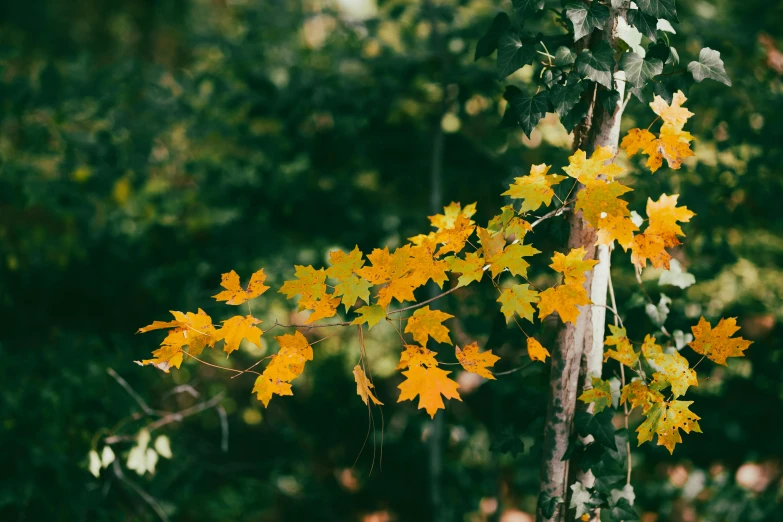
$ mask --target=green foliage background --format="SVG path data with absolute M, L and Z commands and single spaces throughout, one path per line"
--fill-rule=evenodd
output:
M 217 291 L 220 273 L 235 268 L 243 275 L 264 266 L 274 287 L 293 274 L 292 264 L 323 263 L 329 248 L 393 246 L 429 227 L 432 151 L 438 127 L 444 128 L 443 201 L 478 202 L 480 223 L 495 214 L 514 169 L 545 161 L 561 168 L 568 155 L 568 142 L 556 119 L 546 119 L 530 139 L 500 128 L 502 88 L 490 61 L 473 62 L 474 46 L 497 11 L 511 6 L 483 0 L 381 1 L 366 20 L 347 7 L 374 2 L 171 0 L 95 1 L 33 0 L 0 4 L 0 520 L 157 520 L 139 496 L 107 471 L 97 480 L 86 471 L 86 456 L 100 431 L 137 410 L 135 402 L 105 371 L 113 367 L 154 407 L 182 409 L 194 400 L 168 391 L 187 382 L 208 397 L 225 389 L 229 429 L 228 452 L 221 450 L 221 426 L 214 410 L 166 428 L 176 459 L 160 461 L 156 475 L 130 478 L 159 501 L 172 520 L 385 520 L 432 520 L 429 438 L 433 425 L 412 403 L 394 404 L 399 377 L 392 374 L 398 348 L 392 333 L 374 329 L 368 347 L 384 408 L 382 469 L 380 428 L 358 458 L 368 427 L 367 411 L 356 396 L 350 370 L 359 356 L 355 338 L 347 334 L 324 341 L 291 398 L 275 398 L 265 411 L 250 393 L 252 381 L 191 363 L 168 375 L 132 364 L 156 346 L 154 335 L 134 336 L 134 330 L 175 310 L 203 308 L 219 320 L 229 312 L 208 297 Z M 700 317 L 738 316 L 745 337 L 755 341 L 746 358 L 721 369 L 705 365 L 694 398 L 704 435 L 688 435 L 672 457 L 660 446 L 634 448 L 636 508 L 664 520 L 783 521 L 780 438 L 775 428 L 782 410 L 783 228 L 778 205 L 783 186 L 782 2 L 700 0 L 678 4 L 681 22 L 673 39 L 687 62 L 704 46 L 720 50 L 734 86 L 705 81 L 689 92 L 696 157 L 679 171 L 635 172 L 631 207 L 642 212 L 647 195 L 680 192 L 680 201 L 697 213 L 678 258 L 698 280 L 689 290 L 661 287 L 673 301 L 667 327 L 687 331 Z M 441 516 L 446 520 L 495 520 L 516 510 L 533 512 L 537 493 L 539 433 L 544 406 L 545 368 L 540 364 L 464 394 L 464 403 L 448 404 L 442 445 Z M 450 295 L 444 306 L 460 318 L 463 335 L 499 352 L 507 370 L 523 362 L 523 338 L 504 323 L 490 292 L 475 290 Z M 626 256 L 617 251 L 613 263 L 626 269 L 615 282 L 632 339 L 653 331 Z M 267 322 L 291 316 L 290 305 L 270 291 L 253 308 Z M 534 243 L 545 252 L 561 246 L 567 233 L 563 221 L 536 228 Z M 647 125 L 651 111 L 632 99 L 624 126 Z M 209 360 L 242 368 L 261 357 L 264 349 Z M 525 454 L 499 453 L 516 436 L 525 440 Z M 497 512 L 481 514 L 480 499 L 499 499 Z M 545 323 L 539 337 L 552 340 L 555 324 Z M 524 70 L 511 81 L 525 84 Z M 657 301 L 653 273 L 649 289 Z

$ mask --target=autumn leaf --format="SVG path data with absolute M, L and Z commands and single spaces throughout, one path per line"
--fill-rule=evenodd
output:
M 401 354 L 399 363 L 396 369 L 402 369 L 420 366 L 437 367 L 438 363 L 435 358 L 436 352 L 429 350 L 424 347 L 416 345 L 405 345 L 405 349 Z
M 632 250 L 631 262 L 640 269 L 645 267 L 649 259 L 654 268 L 660 268 L 669 269 L 672 257 L 665 249 L 665 242 L 660 236 L 654 235 L 648 235 L 644 233 L 635 235 L 631 248 Z
M 641 380 L 637 380 L 627 384 L 621 391 L 620 404 L 630 403 L 632 409 L 638 407 L 642 408 L 643 413 L 647 413 L 655 404 L 663 402 L 664 398 L 660 392 L 652 390 Z
M 261 375 L 257 378 L 252 392 L 257 394 L 258 399 L 267 407 L 273 395 L 292 395 L 290 382 L 302 374 L 306 362 L 314 359 L 312 348 L 305 337 L 297 330 L 294 334 L 275 337 L 281 347 L 279 351 L 272 356 L 269 363 Z
M 465 209 L 461 208 L 461 204 L 457 202 L 453 202 L 444 208 L 444 214 L 437 214 L 428 218 L 431 222 L 432 226 L 439 230 L 454 228 L 457 220 L 461 216 L 468 219 L 474 215 L 476 211 L 476 202 L 465 206 Z
M 689 345 L 695 352 L 704 355 L 715 363 L 727 366 L 727 357 L 744 357 L 744 352 L 753 343 L 740 337 L 731 338 L 740 329 L 736 324 L 736 318 L 721 319 L 716 327 L 712 329 L 711 324 L 702 317 L 697 325 L 691 328 L 695 339 Z
M 532 337 L 527 337 L 527 349 L 529 357 L 533 361 L 538 361 L 545 362 L 546 358 L 550 356 L 550 354 L 547 349 L 540 344 L 536 339 Z
M 279 292 L 286 295 L 287 299 L 290 299 L 300 294 L 299 309 L 312 309 L 316 301 L 322 298 L 326 295 L 326 286 L 325 282 L 326 276 L 324 269 L 315 270 L 312 266 L 307 266 L 295 265 L 295 274 L 296 280 L 285 281 Z
M 613 181 L 616 176 L 624 172 L 624 169 L 614 163 L 606 164 L 607 161 L 614 158 L 614 154 L 610 147 L 605 147 L 601 146 L 596 149 L 588 160 L 585 152 L 579 149 L 569 158 L 569 166 L 562 168 L 570 177 L 575 178 L 584 185 L 588 185 L 597 180 L 601 175 L 605 176 L 607 180 Z
M 369 303 L 369 291 L 371 284 L 367 281 L 355 275 L 352 275 L 347 278 L 336 285 L 334 292 L 334 296 L 341 296 L 341 301 L 344 306 L 346 311 L 355 304 L 358 299 L 362 299 L 365 303 Z
M 681 429 L 687 433 L 693 432 L 702 433 L 698 423 L 699 417 L 689 410 L 692 401 L 683 401 L 675 400 L 670 402 L 660 402 L 651 407 L 646 414 L 646 420 L 637 428 L 638 436 L 638 445 L 648 441 L 652 441 L 654 435 L 658 435 L 658 445 L 663 445 L 672 453 L 677 443 L 681 443 L 682 439 L 679 430 Z
M 681 90 L 673 95 L 671 104 L 669 104 L 661 97 L 656 95 L 650 105 L 651 109 L 664 121 L 664 125 L 668 126 L 674 130 L 681 130 L 689 118 L 694 114 L 681 105 L 688 100 Z
M 455 316 L 438 310 L 430 310 L 430 306 L 425 306 L 415 311 L 409 318 L 404 333 L 411 333 L 414 339 L 423 346 L 425 346 L 429 337 L 440 343 L 453 344 L 449 337 L 449 329 L 440 323 Z
M 329 251 L 329 261 L 332 266 L 326 269 L 326 275 L 339 281 L 343 281 L 353 276 L 356 271 L 364 266 L 363 254 L 358 248 L 357 245 L 350 253 L 346 253 L 340 250 Z
M 433 239 L 426 239 L 419 244 L 411 248 L 410 268 L 411 272 L 409 279 L 414 287 L 419 287 L 424 285 L 431 280 L 441 288 L 448 279 L 446 272 L 449 266 L 445 260 L 441 259 L 436 259 L 435 254 L 437 247 L 437 242 Z
M 485 260 L 478 254 L 474 252 L 470 252 L 465 255 L 465 259 L 461 259 L 455 256 L 450 256 L 444 259 L 447 264 L 450 271 L 454 273 L 461 274 L 459 278 L 457 287 L 465 286 L 474 281 L 478 282 L 482 279 L 484 272 Z
M 411 269 L 411 250 L 412 246 L 408 244 L 396 249 L 393 254 L 389 253 L 388 247 L 382 249 L 376 249 L 367 256 L 372 265 L 357 270 L 357 274 L 374 284 L 386 284 L 378 293 L 377 304 L 385 308 L 395 298 L 400 302 L 407 301 L 416 301 L 413 292 L 416 286 L 413 280 L 408 275 Z
M 594 413 L 599 413 L 612 405 L 612 394 L 609 382 L 596 377 L 592 377 L 592 389 L 585 391 L 580 395 L 579 399 L 586 403 L 594 403 Z
M 628 203 L 618 197 L 633 190 L 618 182 L 607 182 L 598 180 L 592 183 L 578 193 L 575 210 L 582 210 L 585 219 L 595 228 L 599 228 L 602 216 L 628 216 L 630 213 L 627 208 Z
M 665 246 L 671 247 L 681 244 L 677 237 L 686 235 L 677 223 L 679 221 L 688 223 L 695 214 L 685 207 L 676 207 L 678 195 L 667 196 L 666 194 L 662 194 L 657 202 L 648 197 L 648 199 L 646 211 L 649 219 L 649 224 L 645 231 L 646 236 L 654 235 L 660 237 L 664 242 Z
M 239 305 L 264 293 L 269 287 L 264 285 L 266 277 L 263 268 L 252 274 L 247 290 L 241 288 L 239 275 L 233 270 L 227 273 L 222 274 L 221 286 L 226 289 L 212 297 L 219 301 L 226 301 L 226 304 L 233 305 Z
M 541 252 L 530 245 L 525 245 L 520 242 L 508 245 L 504 248 L 503 252 L 491 260 L 486 260 L 491 264 L 490 268 L 493 278 L 506 269 L 513 275 L 527 277 L 527 268 L 531 265 L 523 259 Z
M 353 322 L 352 324 L 360 325 L 366 323 L 370 329 L 380 321 L 386 318 L 386 314 L 384 308 L 379 305 L 372 305 L 370 306 L 364 306 L 357 309 L 356 312 L 360 315 Z
M 487 369 L 493 365 L 501 358 L 491 353 L 491 350 L 483 352 L 479 352 L 479 348 L 478 343 L 474 342 L 461 349 L 455 346 L 455 351 L 457 359 L 463 368 L 468 371 L 479 375 L 488 379 L 495 380 L 495 376 Z
M 188 347 L 188 353 L 197 356 L 208 346 L 213 347 L 216 341 L 214 328 L 211 317 L 199 308 L 197 313 L 184 313 L 176 311 L 171 311 L 175 321 L 166 322 L 156 321 L 149 325 L 139 329 L 140 333 L 166 328 L 170 329 L 160 347 L 152 352 L 153 358 L 136 362 L 141 365 L 153 365 L 167 373 L 171 367 L 179 368 L 183 360 L 183 347 Z
M 516 177 L 514 183 L 510 185 L 508 190 L 501 195 L 508 195 L 513 199 L 522 199 L 520 212 L 524 213 L 537 210 L 542 205 L 549 206 L 551 203 L 552 198 L 555 194 L 551 187 L 559 183 L 566 177 L 559 175 L 546 175 L 550 167 L 544 164 L 532 165 L 530 174 L 528 176 Z
M 669 354 L 663 352 L 655 342 L 655 338 L 648 335 L 643 346 L 643 350 L 646 360 L 657 370 L 653 375 L 653 381 L 652 385 L 657 392 L 664 389 L 667 385 L 671 385 L 672 394 L 676 398 L 684 395 L 690 386 L 698 386 L 698 381 L 696 373 L 690 366 L 686 358 L 676 352 Z
M 459 385 L 447 376 L 451 373 L 436 367 L 413 366 L 401 373 L 407 378 L 397 387 L 401 390 L 397 403 L 406 400 L 413 400 L 419 395 L 418 409 L 424 409 L 433 418 L 438 409 L 446 409 L 442 398 L 462 400 L 457 390 Z
M 337 312 L 337 308 L 340 303 L 340 297 L 331 297 L 331 294 L 325 294 L 325 296 L 321 299 L 312 303 L 312 307 L 313 313 L 306 319 L 305 323 L 311 323 L 319 319 L 333 317 Z
M 505 316 L 507 321 L 511 320 L 515 313 L 533 323 L 534 311 L 532 304 L 539 302 L 539 293 L 526 284 L 518 284 L 508 288 L 503 288 L 497 301 L 501 303 L 501 311 Z
M 367 377 L 360 364 L 357 364 L 353 369 L 353 373 L 357 387 L 357 393 L 362 399 L 365 404 L 368 405 L 370 400 L 376 405 L 384 405 L 375 396 L 372 391 L 374 386 Z
M 225 340 L 224 351 L 229 354 L 238 349 L 242 340 L 246 339 L 257 346 L 261 346 L 261 336 L 263 332 L 255 325 L 262 322 L 251 315 L 246 316 L 235 316 L 227 320 L 223 321 L 223 326 L 215 332 L 215 340 Z
M 521 218 L 516 216 L 516 213 L 512 205 L 507 205 L 501 208 L 501 214 L 494 217 L 489 221 L 487 228 L 491 233 L 502 233 L 504 237 L 508 238 L 512 236 L 521 242 L 524 237 L 528 232 L 532 231 L 532 227 L 530 223 Z
M 605 338 L 605 345 L 610 346 L 616 346 L 615 350 L 606 350 L 604 353 L 604 362 L 611 358 L 616 360 L 622 364 L 631 368 L 635 368 L 639 359 L 639 354 L 635 352 L 630 342 L 627 337 L 625 328 L 621 328 L 610 324 L 609 327 L 612 335 Z
M 627 216 L 606 215 L 600 218 L 597 227 L 597 237 L 596 244 L 611 246 L 615 239 L 625 252 L 633 245 L 634 232 L 639 230 L 634 222 Z
M 625 149 L 628 156 L 633 156 L 638 152 L 647 150 L 653 143 L 656 139 L 656 136 L 647 129 L 634 128 L 634 129 L 629 130 L 628 134 L 624 137 L 621 143 L 621 148 Z
M 438 243 L 443 244 L 435 254 L 439 256 L 450 252 L 457 253 L 461 252 L 470 236 L 473 232 L 475 228 L 473 222 L 463 215 L 461 213 L 456 219 L 453 227 L 447 229 L 443 229 L 437 232 L 435 237 Z
M 580 312 L 578 308 L 580 306 L 591 304 L 586 291 L 581 285 L 561 285 L 556 287 L 550 288 L 540 293 L 540 302 L 538 303 L 539 313 L 539 318 L 543 318 L 556 311 L 560 315 L 562 322 L 570 322 L 575 324 Z
M 585 272 L 592 270 L 595 265 L 598 264 L 598 260 L 584 260 L 587 251 L 582 247 L 573 249 L 566 255 L 559 252 L 555 252 L 552 258 L 553 263 L 549 265 L 554 271 L 564 274 L 564 284 L 582 285 L 585 281 Z

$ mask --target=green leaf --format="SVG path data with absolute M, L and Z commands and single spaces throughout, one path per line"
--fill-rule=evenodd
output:
M 622 467 L 622 463 L 618 462 L 607 455 L 605 455 L 600 462 L 593 466 L 591 470 L 596 479 L 594 486 L 598 490 L 608 494 L 613 488 L 613 487 L 626 478 L 626 470 Z
M 498 43 L 497 64 L 498 72 L 503 79 L 525 65 L 532 64 L 536 55 L 534 44 L 530 43 L 523 45 L 522 39 L 514 32 L 510 30 L 506 30 L 501 36 Z
M 615 506 L 611 507 L 608 511 L 609 522 L 635 521 L 640 520 L 636 512 L 626 498 L 620 498 Z
M 613 114 L 620 99 L 620 92 L 613 90 L 600 89 L 596 96 L 598 104 L 602 106 L 606 111 Z
M 636 88 L 641 88 L 652 78 L 663 72 L 663 62 L 656 58 L 645 58 L 633 52 L 626 52 L 622 56 L 618 67 L 625 72 L 626 77 L 626 81 Z
M 700 82 L 708 78 L 721 82 L 728 86 L 733 84 L 726 73 L 723 61 L 721 60 L 719 52 L 709 48 L 703 48 L 700 52 L 698 61 L 692 61 L 688 66 L 688 70 L 692 75 L 696 82 Z
M 541 78 L 545 86 L 550 89 L 561 80 L 563 76 L 563 72 L 559 70 L 547 68 L 541 76 Z
M 596 465 L 601 459 L 605 453 L 605 449 L 600 444 L 590 443 L 583 452 L 579 461 L 580 468 L 584 472 Z
M 561 46 L 555 51 L 554 64 L 557 67 L 566 67 L 571 66 L 574 62 L 576 58 L 576 54 L 573 49 L 565 46 Z
M 605 6 L 597 2 L 593 2 L 589 5 L 579 2 L 570 2 L 565 7 L 566 17 L 572 22 L 574 29 L 574 40 L 576 41 L 590 34 L 595 28 L 603 28 L 607 19 L 609 18 L 609 9 Z
M 637 9 L 635 10 L 629 10 L 627 13 L 627 20 L 629 24 L 636 28 L 639 32 L 648 37 L 651 41 L 656 42 L 657 40 L 657 32 L 658 18 L 644 13 Z
M 662 97 L 666 102 L 670 104 L 673 98 L 673 94 L 680 90 L 687 95 L 691 86 L 693 85 L 694 81 L 691 75 L 681 74 L 677 74 L 660 79 L 662 80 L 658 83 L 653 83 L 653 88 L 654 94 Z
M 615 435 L 615 430 L 612 421 L 615 411 L 610 408 L 602 412 L 595 415 L 582 411 L 576 412 L 575 417 L 576 428 L 581 436 L 593 435 L 596 442 L 609 449 L 616 450 Z
M 612 47 L 605 41 L 600 41 L 593 50 L 585 49 L 580 53 L 575 62 L 575 68 L 581 75 L 604 86 L 608 89 L 613 89 L 614 53 Z
M 537 506 L 540 511 L 545 518 L 553 518 L 557 505 L 563 503 L 562 498 L 558 496 L 554 497 L 547 493 L 542 491 L 538 498 Z
M 370 329 L 383 319 L 386 318 L 385 310 L 379 305 L 372 305 L 370 306 L 364 306 L 357 309 L 356 311 L 360 316 L 355 319 L 352 324 L 360 325 L 361 324 L 367 323 Z
M 637 0 L 636 3 L 639 10 L 658 19 L 664 19 L 671 21 L 678 22 L 675 4 L 675 0 Z
M 575 510 L 575 516 L 580 517 L 584 514 L 588 513 L 593 506 L 591 492 L 585 488 L 581 482 L 578 481 L 570 486 L 572 493 L 569 508 Z
M 580 97 L 584 88 L 584 83 L 580 82 L 570 82 L 566 85 L 558 84 L 553 86 L 550 91 L 550 99 L 555 111 L 561 119 L 567 114 L 579 103 Z
M 569 134 L 573 129 L 583 121 L 587 114 L 589 109 L 589 102 L 582 100 L 565 115 L 560 118 L 561 123 Z
M 508 100 L 510 106 L 517 121 L 525 133 L 529 137 L 532 132 L 538 123 L 550 109 L 549 91 L 543 91 L 533 96 L 529 96 L 512 86 L 508 86 L 504 94 L 504 98 Z
M 648 46 L 645 56 L 646 59 L 657 59 L 663 61 L 665 61 L 669 59 L 671 53 L 671 49 L 664 41 Z
M 501 36 L 510 26 L 510 20 L 506 13 L 501 12 L 495 17 L 486 33 L 478 42 L 476 47 L 474 61 L 482 57 L 490 56 L 498 47 L 499 40 Z
M 533 12 L 538 11 L 543 9 L 545 4 L 545 0 L 512 0 L 512 4 L 514 9 L 519 10 L 525 12 Z

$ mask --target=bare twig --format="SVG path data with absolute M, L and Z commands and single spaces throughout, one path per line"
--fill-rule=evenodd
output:
M 115 379 L 135 401 L 141 408 L 144 413 L 148 415 L 165 415 L 166 412 L 160 412 L 155 410 L 148 406 L 138 393 L 130 386 L 124 378 L 119 375 L 116 371 L 111 368 L 106 368 L 107 373 Z
M 439 299 L 453 292 L 460 287 L 454 287 L 438 295 L 426 300 L 419 303 L 388 312 L 386 316 L 399 313 L 420 307 Z
M 114 460 L 112 468 L 115 475 L 121 482 L 127 486 L 143 499 L 143 501 L 148 504 L 160 519 L 162 522 L 169 522 L 169 518 L 156 499 L 143 490 L 143 489 L 127 478 L 124 474 L 119 463 L 119 460 Z

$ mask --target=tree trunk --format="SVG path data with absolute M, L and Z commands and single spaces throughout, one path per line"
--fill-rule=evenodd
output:
M 539 510 L 537 514 L 537 522 L 563 522 L 568 520 L 569 487 L 573 473 L 569 473 L 569 462 L 563 460 L 572 430 L 573 419 L 580 387 L 590 383 L 589 375 L 600 376 L 602 367 L 606 296 L 609 274 L 609 250 L 606 246 L 595 247 L 597 232 L 583 219 L 582 211 L 571 214 L 568 249 L 584 247 L 587 252 L 585 259 L 599 259 L 599 264 L 587 274 L 584 286 L 595 306 L 580 306 L 580 314 L 575 325 L 568 322 L 558 336 L 557 344 L 552 353 L 547 416 L 545 425 L 541 471 L 541 492 L 565 500 L 557 508 L 553 516 L 549 519 Z M 620 124 L 622 114 L 625 82 L 617 81 L 616 88 L 620 93 L 619 100 L 613 110 L 607 111 L 593 100 L 593 106 L 584 123 L 575 130 L 575 136 L 582 138 L 575 145 L 590 154 L 599 146 L 609 146 L 616 152 L 618 148 Z M 624 16 L 624 12 L 613 9 L 603 36 L 615 49 L 613 32 L 619 16 Z M 582 477 L 587 487 L 592 485 L 592 475 Z

